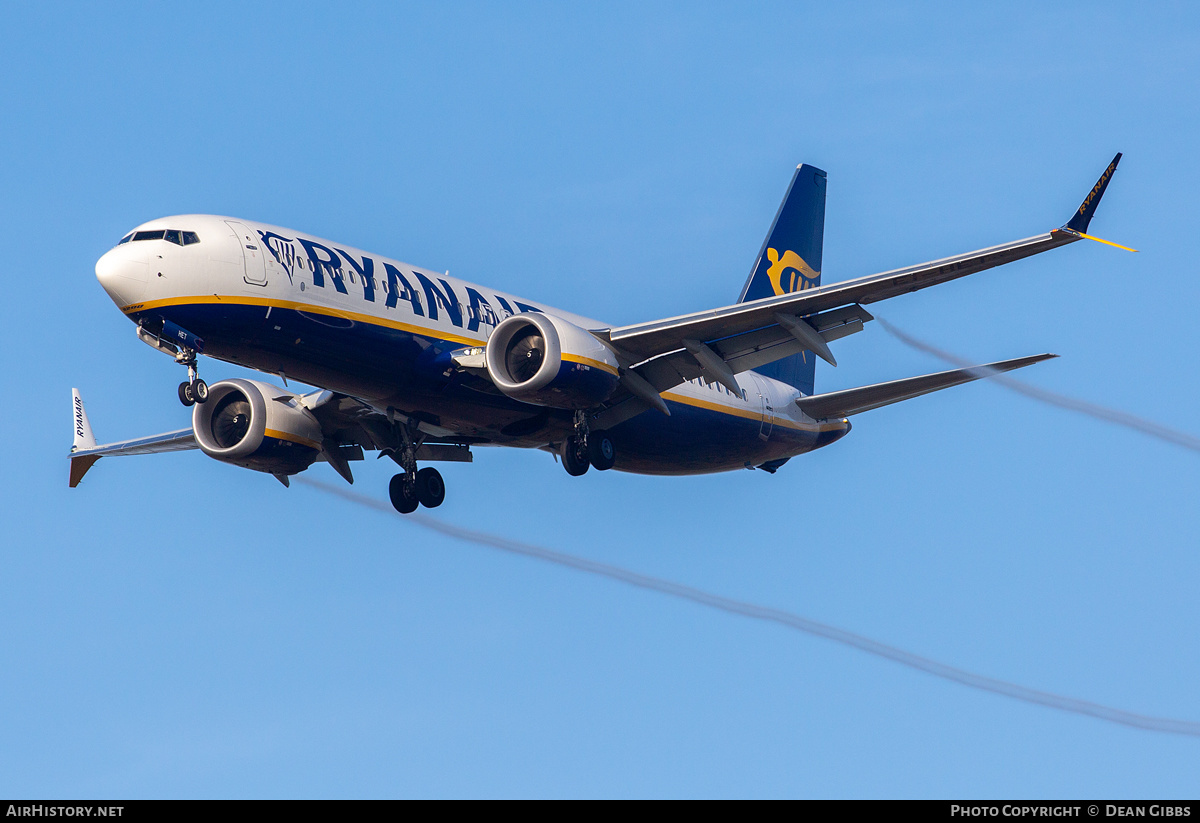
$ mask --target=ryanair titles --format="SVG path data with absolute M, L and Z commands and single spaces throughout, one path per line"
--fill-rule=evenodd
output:
M 84 426 L 84 413 L 81 398 L 77 396 L 74 398 L 76 438 L 83 438 L 85 433 Z
M 495 326 L 501 318 L 497 308 L 508 315 L 528 311 L 542 311 L 538 307 L 492 294 L 495 305 L 474 288 L 465 285 L 465 294 L 460 297 L 446 279 L 437 277 L 437 282 L 419 271 L 404 272 L 388 261 L 382 261 L 381 267 L 370 255 L 358 257 L 340 248 L 333 248 L 303 237 L 288 238 L 274 232 L 258 230 L 261 240 L 294 283 L 297 269 L 310 271 L 313 287 L 332 288 L 338 293 L 348 295 L 347 279 L 356 290 L 361 287 L 363 300 L 370 303 L 382 302 L 387 308 L 394 308 L 402 301 L 409 303 L 415 315 L 435 320 L 444 318 L 455 326 L 476 332 L 481 324 Z
M 1114 160 L 1106 169 L 1078 209 L 1078 214 L 1082 215 L 1086 213 L 1092 203 L 1103 191 L 1106 187 L 1109 179 L 1113 173 L 1117 164 L 1117 160 Z

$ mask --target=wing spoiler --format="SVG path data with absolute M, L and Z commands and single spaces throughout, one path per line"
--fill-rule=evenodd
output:
M 943 389 L 1017 369 L 1057 357 L 1054 353 L 1037 355 L 887 382 L 846 390 L 798 398 L 795 403 L 804 413 L 816 420 L 846 417 Z

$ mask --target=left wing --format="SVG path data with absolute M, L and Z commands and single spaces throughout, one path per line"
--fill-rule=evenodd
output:
M 73 387 L 74 440 L 70 456 L 70 488 L 76 487 L 86 473 L 101 457 L 156 453 L 194 449 L 198 448 L 192 429 L 188 428 L 147 437 L 101 445 L 97 444 L 78 389 Z
M 426 461 L 472 462 L 470 444 L 488 442 L 483 438 L 464 437 L 403 413 L 386 414 L 352 397 L 325 391 L 304 396 L 306 406 L 318 420 L 323 436 L 319 461 L 328 462 L 347 482 L 353 482 L 349 462 L 363 460 L 363 449 L 394 455 L 404 445 L 399 426 L 409 425 L 417 460 Z M 75 488 L 90 468 L 102 457 L 162 453 L 200 448 L 191 427 L 161 434 L 102 445 L 97 444 L 78 389 L 73 389 L 74 440 L 70 455 L 70 487 Z
M 640 402 L 624 403 L 626 413 L 656 405 L 647 389 L 660 392 L 699 375 L 724 384 L 737 393 L 735 374 L 807 350 L 836 365 L 827 343 L 860 330 L 873 317 L 861 306 L 926 288 L 1088 238 L 1086 230 L 1122 154 L 1117 154 L 1067 225 L 1044 234 L 943 259 L 834 284 L 668 319 L 592 332 L 611 344 L 636 377 L 625 379 L 625 388 Z M 609 425 L 627 415 L 609 415 Z

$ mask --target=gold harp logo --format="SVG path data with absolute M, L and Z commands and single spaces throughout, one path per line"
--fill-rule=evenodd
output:
M 795 252 L 788 250 L 783 253 L 782 258 L 776 249 L 768 247 L 767 256 L 772 265 L 766 271 L 775 295 L 781 295 L 814 287 L 821 273 L 814 270 Z

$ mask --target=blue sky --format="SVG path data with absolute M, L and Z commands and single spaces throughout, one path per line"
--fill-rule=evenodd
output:
M 830 174 L 823 279 L 834 281 L 1035 234 L 1065 222 L 1116 150 L 1126 154 L 1091 230 L 1143 250 L 1137 255 L 1084 243 L 872 308 L 908 332 L 980 362 L 1050 350 L 1063 356 L 1022 373 L 1030 382 L 1198 433 L 1196 237 L 1198 14 L 1190 5 L 969 6 L 610 4 L 265 5 L 210 3 L 199 7 L 10 5 L 0 43 L 0 210 L 9 294 L 0 304 L 5 582 L 0 608 L 0 795 L 53 797 L 502 796 L 1195 797 L 1200 750 L 1194 739 L 1141 732 L 969 690 L 828 642 L 451 539 L 310 489 L 220 464 L 196 453 L 101 461 L 77 490 L 67 490 L 68 388 L 80 386 L 101 441 L 186 426 L 175 392 L 181 369 L 141 344 L 94 279 L 94 261 L 133 225 L 163 214 L 212 211 L 293 227 L 619 324 L 723 305 L 735 299 L 796 162 L 811 162 Z M 857 417 L 852 435 L 781 470 L 674 479 L 593 473 L 573 480 L 546 454 L 480 450 L 473 465 L 445 468 L 449 491 L 440 518 L 801 614 L 982 674 L 1148 714 L 1199 720 L 1197 455 L 979 383 Z M 944 366 L 871 326 L 835 345 L 839 368 L 818 367 L 819 391 L 936 371 Z M 356 492 L 385 497 L 387 462 L 356 465 Z M 223 363 L 203 363 L 209 382 L 243 373 Z

